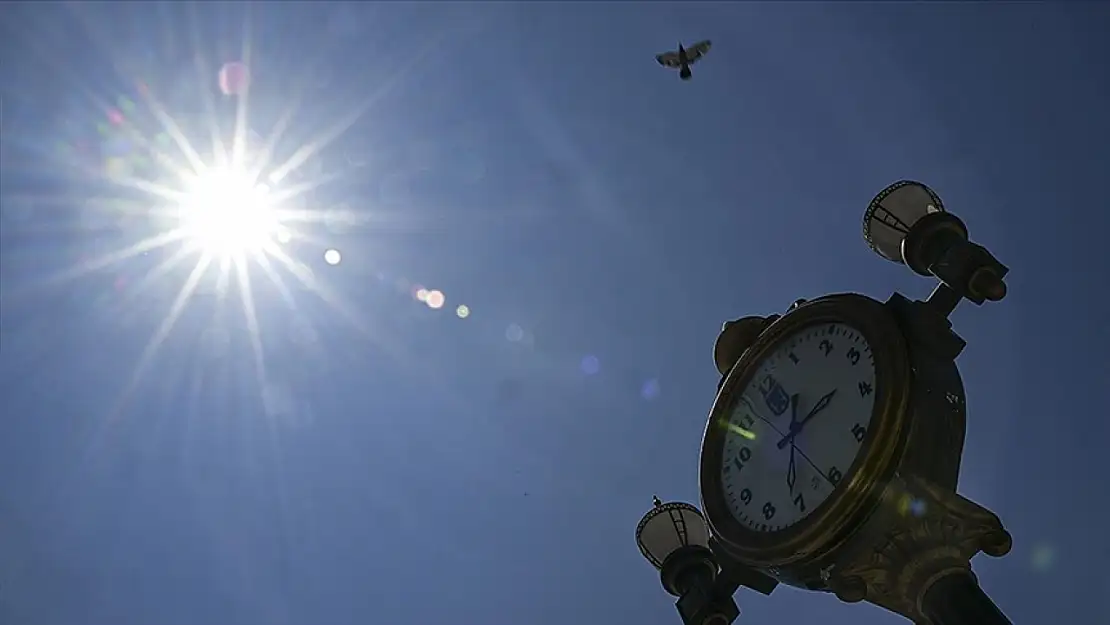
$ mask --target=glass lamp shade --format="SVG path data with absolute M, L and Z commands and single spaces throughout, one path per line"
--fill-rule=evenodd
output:
M 871 202 L 866 209 L 863 222 L 863 231 L 865 240 L 872 250 L 887 260 L 900 264 L 904 262 L 902 255 L 902 243 L 915 223 L 928 215 L 946 211 L 941 200 L 931 188 L 919 182 L 908 180 L 904 180 L 895 183 L 882 190 Z
M 709 537 L 708 527 L 702 514 L 697 508 L 689 504 L 680 502 L 663 503 L 656 497 L 654 501 L 655 505 L 640 521 L 636 530 L 636 541 L 642 555 L 657 569 L 661 569 L 668 556 L 685 546 L 695 546 L 708 547 Z

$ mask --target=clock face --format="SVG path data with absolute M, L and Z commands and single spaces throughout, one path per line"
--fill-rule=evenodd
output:
M 756 532 L 782 531 L 806 517 L 828 498 L 837 484 L 847 476 L 870 428 L 875 398 L 875 369 L 871 346 L 857 330 L 845 324 L 827 323 L 807 327 L 786 338 L 762 361 L 730 411 L 724 441 L 721 481 L 730 512 L 740 524 Z

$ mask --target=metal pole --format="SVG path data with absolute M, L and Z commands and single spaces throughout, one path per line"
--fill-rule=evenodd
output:
M 1010 621 L 984 592 L 971 573 L 953 573 L 938 580 L 927 590 L 922 602 L 922 612 L 929 618 L 933 625 L 1013 625 Z

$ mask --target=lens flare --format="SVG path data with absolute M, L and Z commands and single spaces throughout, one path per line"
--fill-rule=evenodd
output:
M 581 360 L 581 368 L 582 372 L 589 376 L 597 374 L 600 370 L 600 361 L 596 356 L 588 355 Z
M 235 61 L 224 64 L 221 68 L 218 75 L 219 86 L 222 92 L 226 95 L 241 95 L 246 92 L 249 85 L 249 71 L 247 65 L 238 61 Z

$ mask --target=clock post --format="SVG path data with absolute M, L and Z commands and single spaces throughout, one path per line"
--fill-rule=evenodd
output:
M 726 625 L 739 614 L 730 596 L 740 585 L 769 595 L 779 583 L 832 594 L 844 602 L 867 601 L 902 615 L 918 625 L 1011 625 L 982 589 L 969 564 L 980 551 L 996 558 L 1009 553 L 1013 541 L 996 514 L 956 493 L 966 427 L 966 400 L 956 360 L 967 343 L 953 331 L 948 317 L 964 298 L 977 305 L 1005 298 L 1007 269 L 985 248 L 970 241 L 965 223 L 945 210 L 935 191 L 920 183 L 903 180 L 886 188 L 872 200 L 864 216 L 864 238 L 876 254 L 940 281 L 926 301 L 912 301 L 895 292 L 885 303 L 857 294 L 833 294 L 810 301 L 798 300 L 783 315 L 749 316 L 724 324 L 714 349 L 714 361 L 722 377 L 702 442 L 699 476 L 704 517 L 688 504 L 667 504 L 648 513 L 637 532 L 642 552 L 661 572 L 666 590 L 675 596 L 685 625 Z M 674 557 L 654 557 L 641 539 L 641 528 L 670 526 L 650 519 L 677 518 L 669 506 L 681 506 L 684 538 L 671 549 L 654 549 Z M 705 533 L 686 533 L 694 525 Z
M 888 186 L 873 199 L 864 215 L 864 237 L 871 249 L 887 260 L 906 265 L 919 275 L 936 277 L 940 282 L 926 301 L 911 301 L 896 292 L 885 302 L 906 340 L 912 371 L 909 434 L 896 469 L 882 495 L 883 502 L 835 560 L 821 573 L 827 585 L 843 602 L 866 600 L 900 613 L 923 625 L 1010 625 L 1010 621 L 984 593 L 970 567 L 970 560 L 980 551 L 996 558 L 1009 553 L 1013 539 L 993 512 L 957 494 L 957 480 L 966 429 L 966 401 L 956 359 L 966 344 L 952 329 L 948 316 L 964 298 L 977 305 L 1003 299 L 1008 291 L 1003 279 L 1009 270 L 982 246 L 970 241 L 967 228 L 959 218 L 945 210 L 935 191 L 920 183 L 905 180 Z

